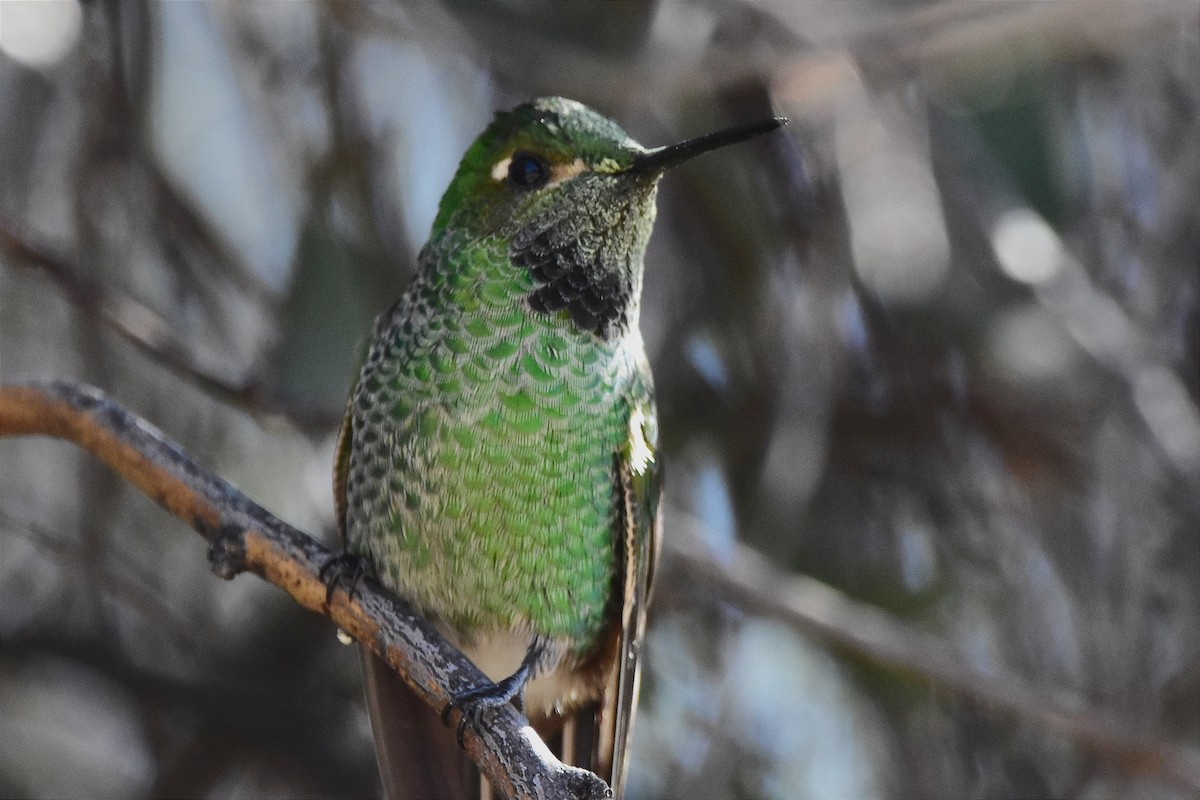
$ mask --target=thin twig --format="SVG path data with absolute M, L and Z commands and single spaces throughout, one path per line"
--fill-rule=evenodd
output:
M 0 436 L 45 435 L 66 439 L 86 449 L 201 534 L 210 544 L 210 564 L 216 574 L 229 580 L 242 572 L 252 572 L 285 590 L 302 607 L 326 615 L 343 630 L 386 660 L 433 709 L 446 709 L 451 697 L 488 681 L 468 659 L 446 642 L 434 627 L 368 577 L 357 584 L 353 598 L 339 587 L 327 602 L 327 589 L 319 571 L 335 555 L 308 535 L 283 522 L 204 467 L 148 423 L 119 406 L 94 388 L 58 382 L 0 388 Z M 510 798 L 596 798 L 605 796 L 608 788 L 595 774 L 561 764 L 548 750 L 522 716 L 510 705 L 502 705 L 473 719 L 452 708 L 447 724 L 463 724 L 463 747 L 498 791 Z

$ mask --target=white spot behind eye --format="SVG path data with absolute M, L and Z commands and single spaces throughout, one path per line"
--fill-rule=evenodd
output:
M 507 178 L 508 170 L 512 160 L 512 156 L 508 156 L 495 164 L 492 169 L 490 174 L 493 179 L 499 182 L 504 182 Z

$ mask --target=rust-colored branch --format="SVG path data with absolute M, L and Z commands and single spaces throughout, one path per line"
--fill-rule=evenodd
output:
M 488 680 L 426 621 L 368 577 L 359 582 L 352 598 L 340 587 L 326 603 L 327 588 L 319 571 L 335 555 L 317 541 L 274 516 L 193 459 L 151 425 L 121 407 L 93 388 L 58 382 L 0 388 L 0 436 L 47 435 L 71 441 L 93 454 L 209 540 L 212 569 L 227 580 L 249 570 L 285 590 L 301 606 L 327 616 L 338 626 L 386 660 L 433 709 L 442 710 L 453 696 Z M 598 776 L 557 762 L 515 708 L 505 705 L 487 711 L 477 720 L 465 719 L 463 747 L 496 789 L 509 798 L 602 798 L 608 789 Z M 456 726 L 464 717 L 453 709 L 447 723 Z

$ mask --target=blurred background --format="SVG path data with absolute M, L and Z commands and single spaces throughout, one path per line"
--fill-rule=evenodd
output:
M 757 0 L 548 5 L 432 0 L 416 3 L 144 3 L 6 2 L 0 5 L 0 373 L 5 383 L 55 377 L 95 383 L 289 522 L 334 543 L 330 477 L 336 425 L 370 321 L 402 291 L 458 158 L 495 111 L 544 93 L 574 97 L 613 117 L 644 145 L 659 145 L 774 113 L 792 117 L 787 130 L 695 161 L 663 181 L 641 320 L 656 378 L 665 440 L 667 549 L 657 586 L 630 790 L 631 798 L 1188 798 L 1200 793 L 1200 19 L 1195 2 L 1026 4 Z M 338 644 L 332 626 L 250 575 L 225 583 L 208 572 L 204 541 L 87 456 L 58 441 L 0 440 L 0 796 L 360 797 L 380 794 L 353 650 Z M 778 609 L 780 574 L 834 604 Z M 751 564 L 741 592 L 721 577 Z M 824 610 L 846 607 L 830 624 L 812 624 Z

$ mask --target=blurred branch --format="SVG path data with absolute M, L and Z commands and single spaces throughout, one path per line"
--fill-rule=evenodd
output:
M 970 65 L 1018 62 L 1028 68 L 1031 62 L 1066 59 L 1120 50 L 1156 33 L 1164 25 L 1188 24 L 1195 14 L 1186 4 L 1088 3 L 1036 4 L 1016 3 L 979 4 L 968 0 L 923 7 L 879 22 L 875 29 L 862 36 L 855 49 L 880 68 L 881 74 L 895 74 L 895 69 L 925 71 L 931 68 L 959 68 Z
M 253 412 L 284 415 L 301 426 L 327 429 L 335 425 L 340 417 L 311 410 L 302 411 L 277 403 L 267 396 L 264 384 L 256 378 L 239 383 L 205 369 L 192 358 L 188 347 L 177 338 L 170 324 L 158 313 L 135 298 L 87 277 L 65 260 L 23 236 L 9 220 L 0 218 L 0 249 L 14 259 L 39 269 L 50 277 L 75 307 L 98 318 L 151 359 L 221 400 Z
M 826 49 L 794 58 L 774 72 L 774 95 L 782 110 L 797 119 L 824 115 L 836 106 L 841 92 L 860 81 L 875 86 L 900 86 L 912 80 L 946 91 L 959 92 L 981 87 L 993 91 L 1017 74 L 1033 72 L 1049 63 L 1077 59 L 1110 57 L 1145 40 L 1156 42 L 1167 28 L 1194 26 L 1194 8 L 1185 3 L 1004 3 L 946 2 L 888 15 L 864 16 L 864 26 Z
M 195 461 L 145 421 L 124 410 L 94 388 L 62 383 L 0 387 L 0 436 L 49 435 L 82 446 L 202 535 L 210 544 L 209 558 L 214 572 L 227 580 L 249 570 L 286 591 L 301 607 L 323 614 L 394 667 L 408 685 L 435 710 L 447 708 L 453 696 L 486 682 L 486 678 L 426 621 L 368 577 L 358 583 L 352 598 L 339 585 L 330 593 L 319 572 L 335 555 L 307 535 L 280 520 Z M 505 704 L 473 718 L 450 706 L 447 725 L 462 725 L 463 747 L 492 784 L 508 798 L 601 797 L 607 789 L 597 776 L 557 762 L 516 709 Z
M 233 657 L 210 640 L 192 665 L 203 677 L 181 677 L 130 656 L 117 637 L 99 636 L 82 637 L 62 627 L 0 634 L 0 651 L 6 669 L 25 663 L 35 671 L 46 655 L 82 666 L 114 682 L 137 700 L 146 715 L 188 720 L 192 740 L 219 741 L 223 747 L 210 749 L 189 746 L 182 753 L 170 739 L 154 737 L 149 742 L 162 766 L 144 797 L 195 797 L 208 795 L 213 777 L 227 766 L 256 753 L 282 753 L 299 766 L 297 771 L 331 797 L 366 794 L 373 775 L 363 780 L 360 769 L 349 775 L 345 768 L 328 770 L 328 739 L 312 738 L 305 732 L 317 727 L 330 738 L 355 710 L 344 691 L 313 693 L 311 672 L 280 670 L 274 662 L 261 659 L 262 638 L 237 642 Z M 302 660 L 304 654 L 292 647 L 288 659 Z M 237 682 L 228 681 L 228 675 L 238 675 Z M 303 705 L 294 701 L 304 695 Z
M 122 563 L 123 574 L 102 569 L 96 574 L 98 587 L 106 596 L 117 598 L 129 608 L 138 611 L 146 620 L 178 643 L 195 648 L 200 646 L 213 631 L 198 628 L 204 623 L 194 618 L 186 617 L 177 609 L 164 602 L 152 576 L 121 554 L 115 555 Z M 0 507 L 0 531 L 5 535 L 22 538 L 39 551 L 54 556 L 63 564 L 82 570 L 83 564 L 91 555 L 75 540 L 69 541 L 59 538 L 36 524 L 20 523 Z
M 1134 726 L 1092 709 L 1087 709 L 1050 691 L 1032 687 L 1013 675 L 971 669 L 969 660 L 940 639 L 916 629 L 867 604 L 856 602 L 824 583 L 808 577 L 784 573 L 746 545 L 737 545 L 730 559 L 718 562 L 698 540 L 682 541 L 679 535 L 664 537 L 668 563 L 687 572 L 689 583 L 717 588 L 735 603 L 755 612 L 783 620 L 803 630 L 890 667 L 896 668 L 1069 736 L 1091 750 L 1114 759 L 1128 771 L 1165 777 L 1191 790 L 1200 791 L 1200 749 L 1128 733 Z

